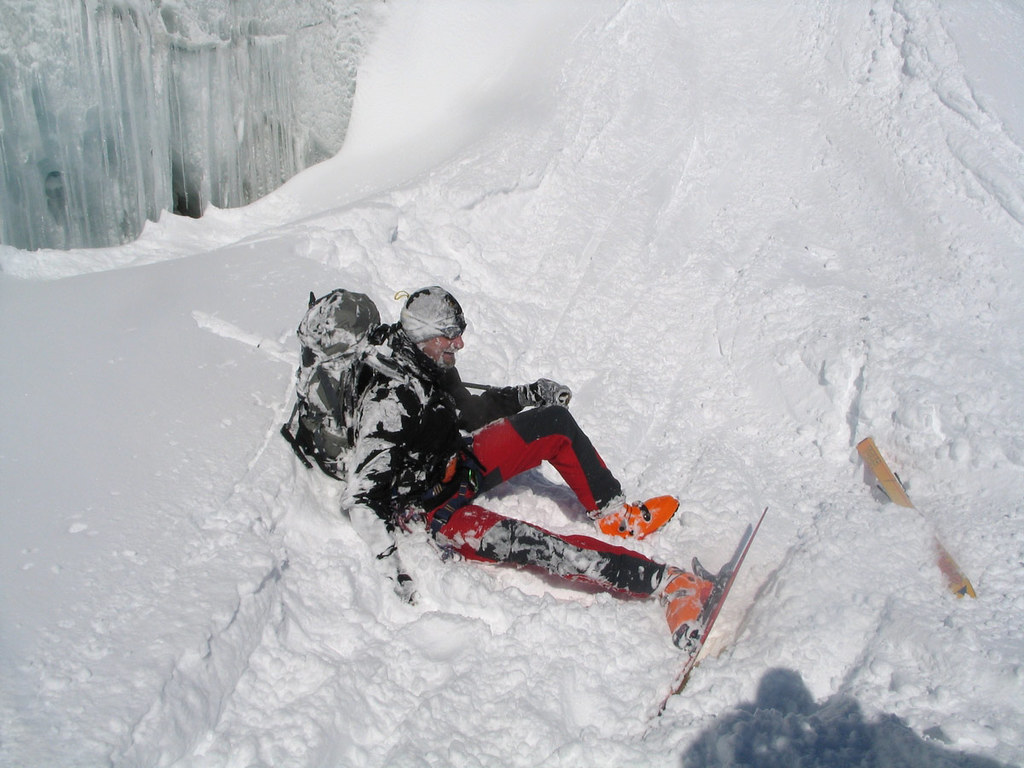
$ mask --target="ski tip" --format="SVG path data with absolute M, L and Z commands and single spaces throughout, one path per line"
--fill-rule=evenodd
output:
M 763 510 L 755 523 L 751 524 L 750 528 L 751 530 L 751 535 L 756 534 L 759 528 L 766 516 L 769 507 L 767 505 Z

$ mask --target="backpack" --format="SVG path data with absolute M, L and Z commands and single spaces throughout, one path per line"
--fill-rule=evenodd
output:
M 360 393 L 357 384 L 359 364 L 368 349 L 367 336 L 381 325 L 379 310 L 367 295 L 338 288 L 318 298 L 310 292 L 308 308 L 297 329 L 301 350 L 300 364 L 296 374 L 296 403 L 289 421 L 282 426 L 281 433 L 304 464 L 311 469 L 314 461 L 326 473 L 338 479 L 342 478 L 344 455 L 352 444 L 351 416 Z

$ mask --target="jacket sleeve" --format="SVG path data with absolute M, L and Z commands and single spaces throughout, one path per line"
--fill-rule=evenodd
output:
M 474 394 L 466 387 L 456 369 L 450 369 L 444 384 L 445 389 L 454 399 L 459 415 L 461 428 L 468 432 L 474 431 L 496 420 L 519 413 L 523 408 L 519 401 L 518 388 L 513 386 L 487 389 L 478 394 Z
M 357 504 L 350 509 L 350 519 L 354 528 L 373 554 L 375 563 L 383 575 L 392 581 L 395 593 L 406 602 L 414 603 L 416 599 L 415 589 L 411 577 L 402 562 L 391 525 L 379 519 L 374 511 L 365 506 Z
M 409 506 L 421 503 L 427 490 L 443 477 L 447 463 L 463 448 L 463 440 L 448 395 L 437 389 L 429 398 L 418 383 L 389 379 L 370 386 L 361 397 L 355 413 L 352 455 L 347 463 L 350 492 L 355 503 L 366 505 L 384 520 L 393 521 L 394 515 Z
M 418 417 L 418 400 L 408 392 L 406 385 L 383 382 L 372 386 L 365 391 L 356 410 L 352 454 L 348 463 L 349 473 L 349 486 L 354 502 L 369 507 L 382 519 L 390 522 L 394 512 L 394 501 L 401 493 L 400 483 L 407 461 L 405 440 L 409 424 Z

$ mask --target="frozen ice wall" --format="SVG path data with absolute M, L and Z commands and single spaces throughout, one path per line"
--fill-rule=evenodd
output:
M 242 205 L 270 191 L 303 168 L 335 153 L 341 146 L 349 118 L 357 65 L 372 23 L 373 0 L 187 0 L 183 2 L 142 0 L 0 0 L 0 193 L 0 242 L 25 249 L 106 246 L 130 241 L 164 209 L 197 217 L 209 203 L 222 208 Z

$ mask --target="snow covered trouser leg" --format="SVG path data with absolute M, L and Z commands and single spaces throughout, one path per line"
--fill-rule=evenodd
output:
M 431 529 L 440 546 L 452 549 L 468 559 L 540 568 L 551 574 L 571 581 L 585 583 L 609 591 L 636 597 L 650 597 L 661 582 L 665 566 L 632 551 L 586 536 L 561 536 L 520 520 L 505 517 L 479 506 L 471 504 L 455 510 L 443 525 Z
M 620 484 L 608 469 L 588 438 L 567 409 L 561 406 L 546 406 L 525 411 L 487 426 L 473 436 L 472 452 L 486 469 L 478 491 L 484 492 L 521 473 L 534 468 L 546 460 L 555 468 L 588 511 L 599 509 L 622 494 Z

